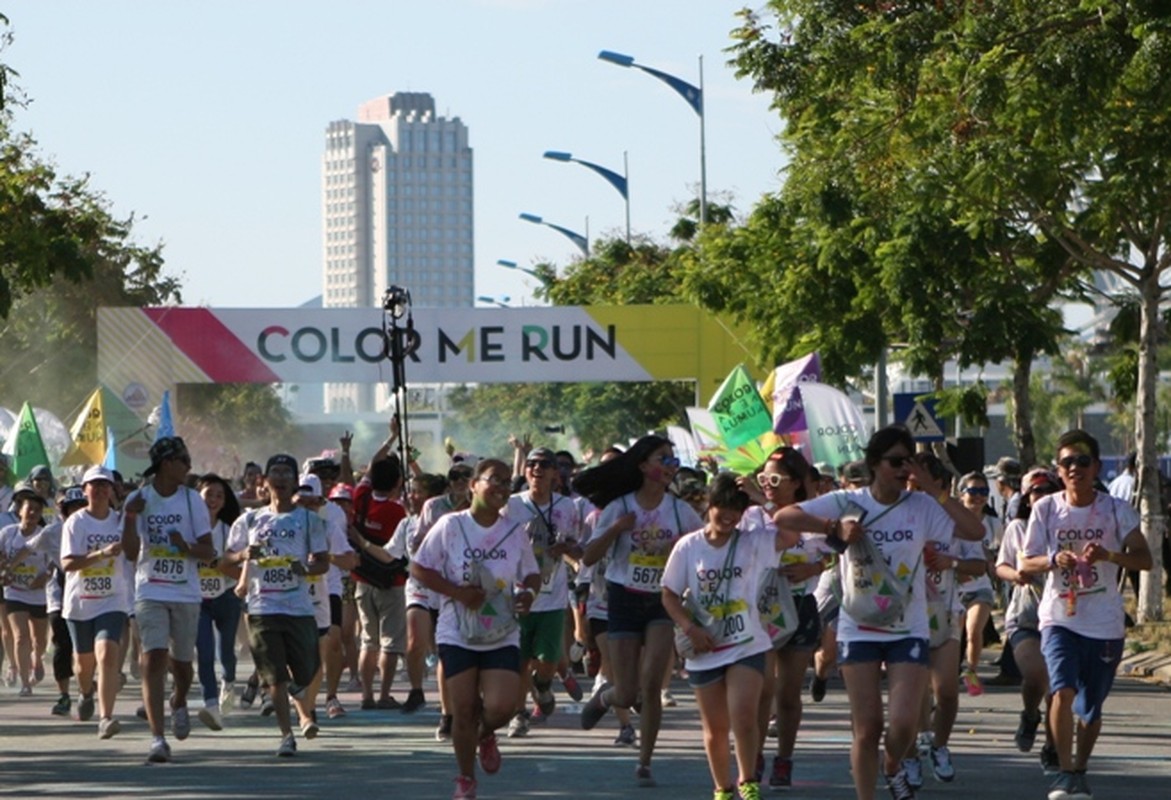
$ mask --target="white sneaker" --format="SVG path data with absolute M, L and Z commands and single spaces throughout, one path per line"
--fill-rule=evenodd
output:
M 161 737 L 153 740 L 149 749 L 147 759 L 148 763 L 165 763 L 171 761 L 172 756 L 170 745 Z
M 222 684 L 219 699 L 220 710 L 223 715 L 227 715 L 233 711 L 236 703 L 235 688 L 234 682 L 224 681 Z
M 176 739 L 181 741 L 186 739 L 189 735 L 191 729 L 189 709 L 185 705 L 172 709 L 172 731 Z
M 219 707 L 215 705 L 207 705 L 198 711 L 197 715 L 201 723 L 213 731 L 222 731 L 222 717 Z
M 677 707 L 677 702 L 672 693 L 668 690 L 665 689 L 661 691 L 661 707 Z
M 110 739 L 120 731 L 120 724 L 117 719 L 111 718 L 103 718 L 99 721 L 98 732 L 99 739 Z

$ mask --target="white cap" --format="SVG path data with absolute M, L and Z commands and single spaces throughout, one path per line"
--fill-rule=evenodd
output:
M 86 470 L 82 478 L 81 482 L 83 486 L 89 483 L 97 481 L 106 481 L 110 483 L 114 483 L 114 477 L 112 471 L 105 467 L 100 465 L 95 465 Z
M 301 476 L 298 489 L 298 494 L 311 497 L 324 497 L 322 485 L 319 477 L 312 474 L 306 474 Z

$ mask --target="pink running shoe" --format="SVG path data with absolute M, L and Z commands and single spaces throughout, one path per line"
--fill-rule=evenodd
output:
M 479 746 L 479 758 L 480 764 L 485 773 L 490 774 L 494 774 L 500 770 L 502 758 L 498 746 L 496 737 L 494 733 L 490 733 L 480 739 Z
M 453 800 L 476 800 L 476 794 L 477 784 L 476 779 L 460 775 L 455 778 L 455 789 L 452 796 Z

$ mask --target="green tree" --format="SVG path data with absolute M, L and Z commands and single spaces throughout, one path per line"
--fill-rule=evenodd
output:
M 1135 287 L 1142 307 L 1137 431 L 1144 530 L 1156 553 L 1156 568 L 1146 578 L 1138 615 L 1143 619 L 1161 618 L 1161 574 L 1157 553 L 1162 534 L 1154 439 L 1156 326 L 1161 274 L 1171 267 L 1171 199 L 1164 190 L 1171 168 L 1171 45 L 1165 4 L 1113 2 L 953 3 L 895 2 L 826 3 L 815 0 L 774 0 L 769 5 L 775 28 L 748 11 L 735 48 L 738 67 L 774 96 L 795 156 L 786 191 L 798 175 L 809 182 L 793 189 L 815 197 L 836 186 L 845 198 L 841 226 L 864 259 L 881 258 L 882 248 L 905 226 L 907 205 L 917 194 L 930 219 L 944 216 L 972 238 L 978 258 L 952 279 L 991 280 L 996 259 L 1009 255 L 1008 283 L 1031 288 L 1032 303 L 1016 300 L 1007 307 L 1031 323 L 1042 353 L 1053 346 L 1053 329 L 1030 313 L 1055 297 L 1043 287 L 1063 287 L 1074 273 L 1092 269 L 1111 271 Z M 840 244 L 831 257 L 849 251 L 840 238 L 823 236 L 813 253 L 826 259 L 826 239 Z M 904 289 L 927 273 L 896 269 Z M 797 208 L 808 215 L 817 207 L 808 201 Z M 891 272 L 870 272 L 876 280 Z

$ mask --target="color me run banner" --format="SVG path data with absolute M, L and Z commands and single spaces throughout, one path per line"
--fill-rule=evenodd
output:
M 734 366 L 750 357 L 733 328 L 693 306 L 568 307 L 414 309 L 414 325 L 421 343 L 405 365 L 409 383 L 474 383 L 696 380 L 698 396 L 708 396 Z M 98 315 L 98 380 L 119 392 L 131 408 L 158 406 L 162 392 L 178 383 L 239 382 L 334 382 L 379 383 L 391 380 L 391 366 L 384 354 L 384 315 L 381 309 L 225 309 L 160 307 L 152 308 L 101 308 Z

